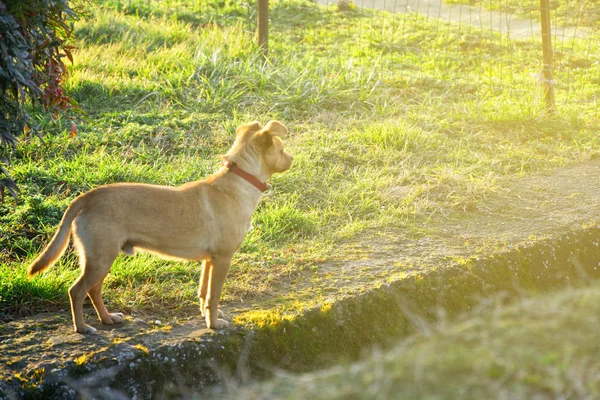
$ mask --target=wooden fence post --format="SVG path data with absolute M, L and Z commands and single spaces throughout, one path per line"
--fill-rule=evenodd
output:
M 540 0 L 541 21 L 542 35 L 543 61 L 543 77 L 546 108 L 550 113 L 554 113 L 555 109 L 554 84 L 552 69 L 553 59 L 553 54 L 551 38 L 551 32 L 549 0 Z
M 268 0 L 257 0 L 258 14 L 258 44 L 262 51 L 265 58 L 268 54 L 268 25 L 269 11 Z

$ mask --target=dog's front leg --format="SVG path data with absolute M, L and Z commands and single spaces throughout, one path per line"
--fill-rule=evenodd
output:
M 201 315 L 204 316 L 206 315 L 207 302 L 208 282 L 209 284 L 210 271 L 212 268 L 212 264 L 210 260 L 203 261 L 202 271 L 200 279 L 199 284 L 198 296 L 200 300 L 200 307 Z
M 206 299 L 205 314 L 206 321 L 208 328 L 215 329 L 224 329 L 229 323 L 223 319 L 218 319 L 218 306 L 223 286 L 231 264 L 232 255 L 225 256 L 219 255 L 217 256 L 212 256 L 211 261 L 212 267 L 209 274 L 207 295 Z

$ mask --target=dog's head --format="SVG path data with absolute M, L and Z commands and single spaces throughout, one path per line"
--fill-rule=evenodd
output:
M 251 123 L 239 126 L 236 131 L 236 139 L 234 145 L 224 157 L 226 160 L 237 163 L 241 167 L 257 175 L 262 175 L 263 179 L 267 179 L 274 173 L 279 173 L 288 170 L 291 166 L 293 157 L 284 150 L 284 145 L 280 138 L 287 135 L 288 131 L 284 125 L 277 121 L 270 121 L 263 128 L 259 122 L 256 121 Z

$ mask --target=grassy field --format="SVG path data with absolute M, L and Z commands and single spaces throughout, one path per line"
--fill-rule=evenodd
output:
M 251 121 L 283 120 L 292 134 L 285 141 L 296 162 L 290 172 L 274 178 L 275 194 L 264 199 L 255 216 L 254 227 L 236 257 L 224 291 L 224 302 L 266 299 L 282 284 L 309 277 L 316 264 L 330 256 L 334 244 L 368 230 L 386 228 L 423 229 L 422 222 L 432 215 L 476 209 L 487 194 L 499 190 L 508 179 L 595 156 L 600 142 L 597 111 L 592 100 L 597 89 L 598 62 L 570 71 L 571 91 L 578 101 L 562 101 L 557 116 L 545 116 L 539 83 L 530 76 L 540 68 L 538 46 L 532 42 L 507 44 L 488 34 L 463 31 L 419 17 L 392 16 L 365 10 L 340 14 L 303 2 L 286 1 L 272 3 L 271 49 L 269 61 L 264 61 L 244 18 L 236 7 L 224 8 L 218 24 L 207 15 L 176 16 L 168 9 L 154 9 L 146 1 L 123 8 L 109 2 L 91 9 L 88 16 L 77 23 L 75 64 L 71 67 L 67 90 L 87 114 L 77 121 L 78 135 L 69 139 L 69 129 L 40 116 L 36 119 L 46 134 L 44 146 L 34 137 L 20 142 L 10 171 L 22 190 L 18 204 L 10 199 L 0 205 L 0 318 L 13 318 L 20 314 L 68 307 L 67 289 L 79 273 L 76 258 L 70 251 L 49 273 L 28 281 L 25 267 L 48 241 L 70 201 L 78 194 L 102 184 L 128 181 L 175 185 L 205 177 L 219 167 L 219 157 L 232 143 L 236 126 Z M 119 256 L 106 282 L 105 296 L 112 309 L 129 311 L 133 309 L 183 313 L 197 306 L 196 293 L 200 270 L 196 264 L 164 261 L 143 254 L 132 258 Z M 572 54 L 600 54 L 595 43 L 577 44 Z
M 344 365 L 303 375 L 284 375 L 256 387 L 232 388 L 227 398 L 248 399 L 451 399 L 591 399 L 600 397 L 600 364 L 596 355 L 600 349 L 597 333 L 600 326 L 600 292 L 596 286 L 588 289 L 573 290 L 527 300 L 504 308 L 491 303 L 456 322 L 421 327 L 423 332 L 401 341 L 393 350 L 374 351 L 358 363 Z

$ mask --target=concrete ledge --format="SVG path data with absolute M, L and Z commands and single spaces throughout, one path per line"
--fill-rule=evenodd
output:
M 15 359 L 6 363 L 0 385 L 0 398 L 75 398 L 79 395 L 148 398 L 162 393 L 166 396 L 197 393 L 208 386 L 225 383 L 232 378 L 244 380 L 266 378 L 274 368 L 300 372 L 331 365 L 343 359 L 353 359 L 373 346 L 385 346 L 414 330 L 415 324 L 437 317 L 440 310 L 451 315 L 466 311 L 480 303 L 481 299 L 503 295 L 505 300 L 570 286 L 583 286 L 600 275 L 600 227 L 594 226 L 552 237 L 484 257 L 451 259 L 431 272 L 413 275 L 362 294 L 346 298 L 332 304 L 325 304 L 292 319 L 281 319 L 266 327 L 239 328 L 222 333 L 213 333 L 197 320 L 180 322 L 166 329 L 150 327 L 144 321 L 131 321 L 129 330 L 119 335 L 113 331 L 106 336 L 91 338 L 73 334 L 48 336 L 42 328 L 32 334 L 38 341 L 37 352 L 48 348 L 73 346 L 88 351 L 73 360 L 33 365 Z M 23 322 L 47 328 L 66 323 L 54 314 Z M 21 331 L 7 332 L 5 327 L 0 332 L 0 342 Z M 126 337 L 133 329 L 139 329 L 139 334 Z

